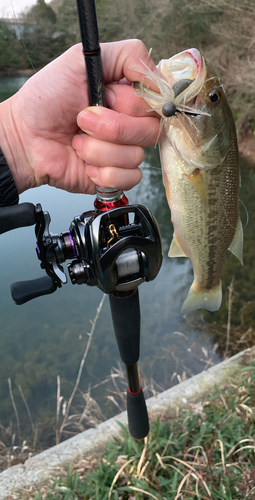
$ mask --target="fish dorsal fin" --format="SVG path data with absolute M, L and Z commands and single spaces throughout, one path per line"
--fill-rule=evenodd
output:
M 231 251 L 233 255 L 235 255 L 242 265 L 243 265 L 243 230 L 241 221 L 239 216 L 234 237 L 228 249 Z
M 187 257 L 183 251 L 180 247 L 175 238 L 176 237 L 173 237 L 168 254 L 168 257 Z

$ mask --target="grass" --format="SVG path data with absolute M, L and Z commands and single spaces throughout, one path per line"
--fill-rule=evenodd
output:
M 141 499 L 172 500 L 204 500 L 215 499 L 234 500 L 255 499 L 255 437 L 254 426 L 255 404 L 255 363 L 244 369 L 238 385 L 231 384 L 226 388 L 215 387 L 215 392 L 204 401 L 194 404 L 187 410 L 178 411 L 175 418 L 158 420 L 152 424 L 150 434 L 145 440 L 135 441 L 123 426 L 123 437 L 110 441 L 102 456 L 72 464 L 62 476 L 36 491 L 32 489 L 23 492 L 18 498 L 24 500 L 136 500 Z

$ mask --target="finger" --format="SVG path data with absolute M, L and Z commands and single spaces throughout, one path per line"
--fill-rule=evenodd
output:
M 129 168 L 135 168 L 141 164 L 144 158 L 144 151 L 141 146 L 131 145 L 124 145 L 114 144 L 93 138 L 86 134 L 80 134 L 75 136 L 72 144 L 77 153 L 87 164 L 94 165 L 101 167 L 110 165 L 114 167 Z
M 109 84 L 106 88 L 106 96 L 108 107 L 116 111 L 124 113 L 133 116 L 142 116 L 146 117 L 154 116 L 159 117 L 155 112 L 155 116 L 150 112 L 147 111 L 151 110 L 150 106 L 146 103 L 144 99 L 137 95 L 136 90 L 130 85 Z
M 159 121 L 157 118 L 149 117 L 134 117 L 105 108 L 101 107 L 88 107 L 78 115 L 78 124 L 81 129 L 92 137 L 111 143 L 127 145 L 138 145 L 144 147 L 155 145 L 157 139 L 159 127 Z M 99 150 L 97 154 L 101 154 Z M 92 142 L 90 147 L 93 147 Z M 104 154 L 107 152 L 104 149 Z M 125 154 L 124 149 L 122 154 Z
M 116 188 L 121 189 L 126 191 L 131 189 L 141 181 L 142 177 L 142 173 L 139 168 L 131 169 L 126 169 L 114 167 L 97 167 L 90 165 L 86 167 L 86 173 L 89 178 L 97 185 L 102 187 L 106 187 L 111 186 L 112 188 Z
M 144 63 L 151 70 L 157 74 L 157 69 L 148 52 L 144 44 L 139 40 L 124 40 L 124 41 L 102 44 L 101 49 L 102 55 L 104 76 L 106 84 L 121 80 L 125 78 L 130 82 L 140 81 L 144 79 L 146 84 L 153 90 L 158 91 L 157 86 L 149 79 L 145 77 L 139 71 L 140 69 L 143 73 L 145 69 Z

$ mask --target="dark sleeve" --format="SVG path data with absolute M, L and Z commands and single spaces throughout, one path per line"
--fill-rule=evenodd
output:
M 13 205 L 18 204 L 19 198 L 16 186 L 10 170 L 1 149 L 0 150 L 0 207 L 9 206 Z

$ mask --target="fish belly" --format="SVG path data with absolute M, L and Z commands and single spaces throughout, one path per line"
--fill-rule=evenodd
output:
M 194 168 L 180 158 L 170 145 L 166 136 L 160 140 L 160 151 L 164 182 L 168 201 L 171 211 L 171 218 L 174 228 L 174 241 L 170 247 L 170 256 L 187 256 L 192 262 L 194 274 L 194 280 L 182 310 L 184 316 L 193 309 L 204 308 L 211 310 L 218 310 L 221 304 L 221 285 L 220 274 L 225 254 L 234 238 L 239 219 L 238 208 L 239 175 L 238 166 L 238 157 L 235 144 L 230 149 L 222 164 L 212 169 L 199 170 L 200 180 L 203 184 L 207 199 L 206 204 L 204 198 L 191 181 L 190 176 Z M 171 252 L 171 247 L 181 251 Z

